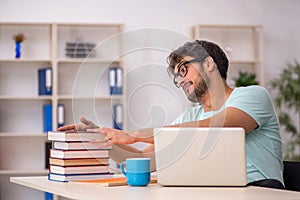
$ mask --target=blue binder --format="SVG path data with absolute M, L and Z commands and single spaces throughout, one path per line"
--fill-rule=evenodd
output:
M 52 68 L 50 67 L 46 67 L 48 68 L 43 68 L 38 70 L 38 81 L 39 95 L 52 95 Z
M 52 131 L 52 104 L 45 104 L 43 107 L 43 116 L 44 124 L 43 128 L 45 133 L 49 132 L 47 131 Z
M 109 70 L 109 79 L 110 95 L 122 95 L 123 85 L 123 78 L 122 80 L 123 75 L 123 71 L 122 67 L 111 67 Z
M 45 192 L 45 200 L 53 200 L 53 194 L 48 192 Z
M 113 128 L 116 129 L 122 130 L 123 128 L 123 105 L 121 104 L 115 104 L 113 107 Z
M 58 128 L 62 126 L 64 126 L 65 123 L 64 112 L 65 109 L 63 104 L 58 104 L 57 113 L 57 124 Z

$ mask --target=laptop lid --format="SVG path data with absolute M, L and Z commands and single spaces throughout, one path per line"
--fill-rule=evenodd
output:
M 156 128 L 154 131 L 154 138 L 156 161 L 156 165 L 158 182 L 163 185 L 176 186 L 245 186 L 247 182 L 246 179 L 246 162 L 245 139 L 245 133 L 243 128 Z

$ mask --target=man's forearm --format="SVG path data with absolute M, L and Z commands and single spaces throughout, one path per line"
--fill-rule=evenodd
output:
M 151 159 L 151 171 L 155 171 L 156 167 L 155 166 L 155 158 L 154 151 L 150 151 L 144 152 L 133 147 L 128 145 L 122 145 L 118 144 L 120 145 L 114 145 L 112 150 L 109 151 L 110 157 L 111 158 L 116 162 L 120 164 L 121 163 L 125 161 L 125 159 L 130 158 L 140 158 L 142 157 Z
M 154 142 L 153 134 L 154 128 L 149 128 L 147 129 L 146 129 L 134 131 L 129 132 L 130 135 L 134 137 L 135 137 L 135 142 L 141 142 L 153 144 Z
M 154 128 L 147 128 L 149 129 L 145 129 L 134 131 L 129 132 L 129 134 L 135 138 L 135 142 L 142 142 L 147 143 L 154 144 Z M 165 126 L 164 126 L 165 128 L 170 127 L 199 127 L 203 126 L 203 127 L 207 126 L 206 124 L 208 120 L 203 120 L 199 121 L 196 121 L 188 122 L 180 124 Z

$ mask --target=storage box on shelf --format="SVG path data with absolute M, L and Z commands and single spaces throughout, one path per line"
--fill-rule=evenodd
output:
M 192 38 L 197 39 L 209 40 L 218 44 L 225 51 L 229 58 L 230 64 L 229 69 L 228 80 L 230 85 L 234 86 L 234 81 L 238 76 L 240 71 L 256 74 L 257 79 L 260 85 L 264 86 L 264 74 L 263 51 L 263 27 L 256 25 L 196 25 L 192 27 Z
M 45 167 L 45 144 L 47 137 L 44 131 L 43 107 L 46 103 L 52 105 L 52 129 L 56 130 L 58 126 L 58 105 L 62 104 L 64 108 L 64 124 L 79 123 L 79 116 L 83 115 L 90 119 L 94 120 L 104 126 L 113 127 L 113 105 L 117 103 L 125 104 L 124 91 L 122 95 L 109 95 L 108 69 L 113 66 L 120 66 L 124 68 L 122 60 L 122 42 L 121 37 L 111 37 L 121 33 L 123 28 L 123 24 L 75 24 L 47 23 L 0 23 L 0 161 L 0 191 L 6 191 L 1 193 L 0 199 L 12 199 L 21 198 L 34 199 L 38 196 L 45 196 L 36 191 L 30 190 L 22 197 L 22 189 L 8 182 L 10 176 L 47 174 Z M 52 95 L 39 95 L 38 70 L 50 66 L 52 70 Z M 21 44 L 21 58 L 15 58 L 15 43 L 13 38 L 14 34 L 23 34 L 26 38 Z M 18 196 L 18 192 L 10 193 L 16 189 L 20 191 Z M 94 45 L 96 49 L 90 49 Z M 123 124 L 127 124 L 125 118 Z

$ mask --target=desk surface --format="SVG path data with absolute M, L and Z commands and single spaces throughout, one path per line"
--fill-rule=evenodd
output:
M 300 200 L 300 192 L 287 191 L 283 190 L 255 187 L 163 187 L 158 184 L 151 184 L 146 187 L 140 187 L 120 186 L 108 187 L 95 184 L 67 183 L 48 181 L 46 176 L 41 176 L 37 177 L 11 177 L 11 182 L 39 190 L 53 193 L 57 195 L 73 199 L 83 200 L 118 199 L 122 200 L 149 199 L 161 200 L 170 199 L 174 200 L 181 199 L 195 199 L 218 200 L 222 199 L 239 200 L 264 200 L 268 199 L 277 200 Z

